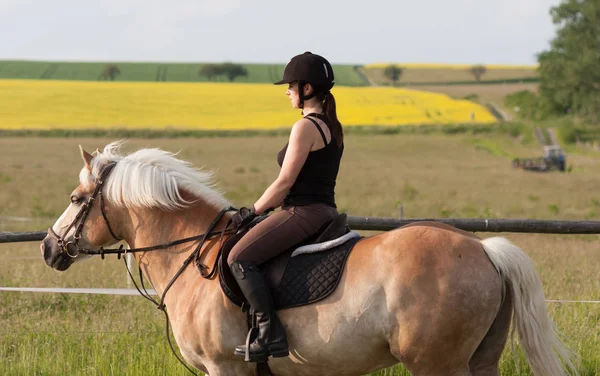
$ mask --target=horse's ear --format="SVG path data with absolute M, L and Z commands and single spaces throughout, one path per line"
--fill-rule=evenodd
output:
M 93 158 L 93 157 L 91 154 L 84 150 L 82 146 L 80 145 L 79 145 L 81 156 L 85 164 L 85 166 L 91 173 L 91 162 Z

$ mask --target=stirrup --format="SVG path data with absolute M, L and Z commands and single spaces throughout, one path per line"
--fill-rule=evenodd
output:
M 254 342 L 258 336 L 259 332 L 257 327 L 254 327 L 249 330 L 245 343 L 245 348 L 244 361 L 249 362 L 257 362 L 266 361 L 268 358 L 268 352 L 263 356 L 253 356 L 251 359 L 249 348 L 250 350 L 250 344 Z
M 274 350 L 270 348 L 272 344 L 264 344 L 260 347 L 264 348 L 266 353 L 257 355 L 255 354 L 251 354 L 249 349 L 254 341 L 256 341 L 259 334 L 258 332 L 258 328 L 251 328 L 248 333 L 245 343 L 245 345 L 237 346 L 234 352 L 235 355 L 244 356 L 244 360 L 247 362 L 263 362 L 268 361 L 269 356 L 276 358 L 281 357 L 285 357 L 289 356 L 289 348 L 286 346 L 284 349 Z

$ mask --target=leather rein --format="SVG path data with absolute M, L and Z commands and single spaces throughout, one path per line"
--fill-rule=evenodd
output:
M 156 305 L 158 309 L 164 312 L 166 320 L 166 333 L 168 342 L 174 355 L 185 368 L 193 374 L 197 375 L 176 353 L 170 339 L 170 329 L 169 319 L 164 301 L 167 293 L 177 279 L 194 260 L 202 278 L 211 279 L 216 273 L 224 235 L 236 232 L 238 229 L 229 227 L 231 219 L 227 222 L 223 230 L 213 230 L 227 212 L 238 210 L 230 206 L 221 210 L 214 219 L 208 228 L 206 233 L 189 237 L 158 245 L 136 248 L 124 249 L 123 244 L 119 248 L 107 249 L 101 247 L 97 249 L 81 248 L 79 244 L 83 230 L 84 224 L 98 195 L 100 199 L 100 207 L 103 218 L 112 237 L 117 240 L 123 240 L 116 236 L 107 218 L 102 190 L 104 184 L 117 162 L 110 162 L 102 169 L 99 178 L 91 175 L 96 185 L 92 194 L 82 206 L 75 218 L 67 228 L 63 236 L 59 236 L 50 226 L 48 232 L 57 242 L 60 249 L 59 255 L 75 258 L 80 254 L 93 255 L 100 255 L 103 260 L 106 254 L 116 254 L 120 260 L 122 254 L 144 252 L 169 248 L 173 246 L 200 240 L 198 244 L 167 285 L 158 301 L 151 296 L 144 285 L 141 268 L 138 264 L 139 279 L 142 289 L 139 288 L 124 257 L 123 258 L 127 271 L 136 289 L 142 296 Z M 203 264 L 200 257 L 202 247 L 207 240 L 219 236 L 219 248 L 217 256 L 211 268 Z M 77 226 L 72 240 L 67 240 L 66 235 L 76 224 Z

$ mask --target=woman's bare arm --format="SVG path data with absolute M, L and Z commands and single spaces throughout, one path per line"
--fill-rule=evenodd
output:
M 266 190 L 254 205 L 256 213 L 260 214 L 269 209 L 280 205 L 288 191 L 292 187 L 310 152 L 315 139 L 315 128 L 309 120 L 302 119 L 294 124 L 291 131 L 288 146 L 282 166 L 278 177 Z

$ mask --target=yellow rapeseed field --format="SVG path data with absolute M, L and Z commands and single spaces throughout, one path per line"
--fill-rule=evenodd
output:
M 285 92 L 285 87 L 266 84 L 99 82 L 13 80 L 0 80 L 0 129 L 79 129 L 84 128 L 209 129 L 269 129 L 289 127 L 299 118 L 299 111 L 292 109 Z M 403 125 L 469 123 L 493 123 L 496 119 L 482 106 L 465 100 L 456 100 L 441 94 L 386 87 L 336 87 L 332 90 L 337 100 L 339 118 L 345 126 L 360 125 Z

